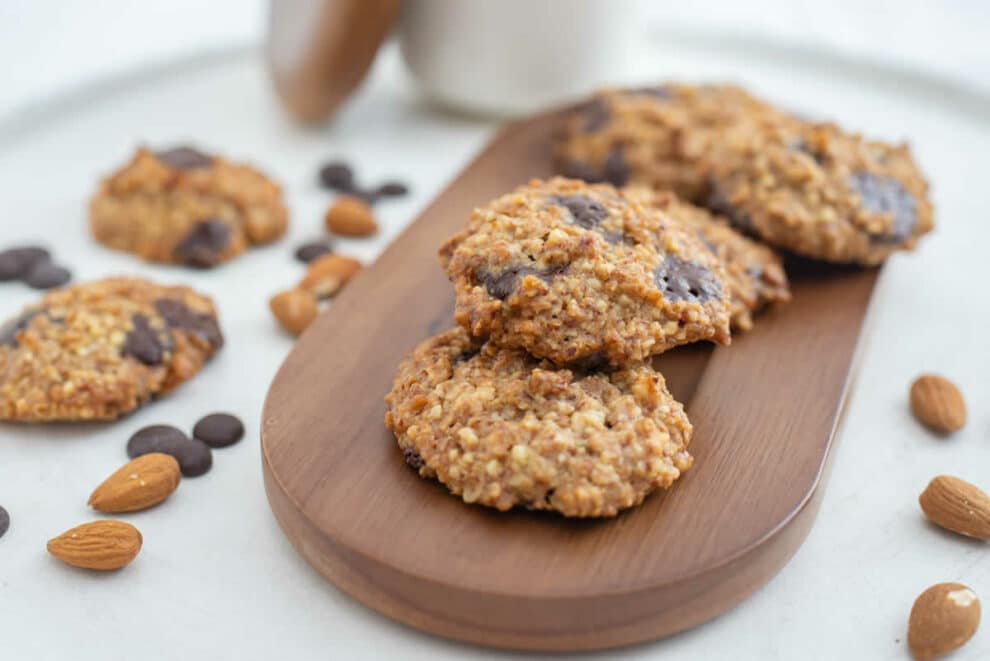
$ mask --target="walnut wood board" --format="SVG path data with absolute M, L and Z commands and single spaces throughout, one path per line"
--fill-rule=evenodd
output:
M 568 520 L 556 515 L 517 511 L 505 513 L 465 504 L 436 483 L 423 480 L 407 467 L 383 421 L 385 396 L 400 358 L 424 338 L 452 324 L 453 293 L 434 256 L 441 241 L 460 227 L 470 210 L 532 177 L 550 175 L 549 142 L 556 115 L 548 114 L 507 126 L 370 268 L 361 273 L 297 343 L 271 385 L 262 418 L 262 454 L 267 495 L 281 527 L 300 553 L 336 586 L 371 608 L 412 627 L 444 637 L 500 648 L 568 651 L 602 649 L 656 639 L 701 624 L 743 600 L 776 574 L 800 546 L 816 517 L 856 350 L 878 271 L 791 263 L 794 302 L 760 315 L 752 333 L 735 336 L 731 347 L 697 345 L 675 350 L 656 360 L 675 396 L 685 404 L 696 431 L 690 447 L 696 465 L 669 491 L 654 494 L 641 506 L 610 520 Z

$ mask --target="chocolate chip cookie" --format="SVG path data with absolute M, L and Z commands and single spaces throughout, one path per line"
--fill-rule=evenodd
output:
M 693 431 L 681 404 L 671 398 L 662 375 L 647 364 L 637 364 L 606 374 L 559 368 L 517 349 L 475 344 L 462 328 L 440 333 L 419 346 L 400 365 L 387 402 L 386 424 L 395 434 L 405 461 L 424 478 L 435 478 L 465 501 L 505 510 L 518 506 L 536 510 L 553 510 L 570 517 L 604 517 L 636 505 L 658 487 L 668 488 L 693 462 L 686 449 Z
M 785 121 L 784 115 L 737 87 L 728 85 L 695 86 L 668 84 L 660 86 L 630 89 L 612 89 L 601 91 L 566 118 L 557 135 L 554 155 L 558 171 L 563 175 L 593 182 L 608 182 L 618 186 L 633 184 L 674 191 L 690 201 L 705 193 L 708 183 L 700 166 L 711 143 L 725 127 L 739 124 Z
M 194 376 L 223 343 L 215 308 L 209 299 L 188 288 L 160 286 L 142 279 L 112 278 L 52 291 L 0 327 L 0 420 L 28 422 L 113 419 L 172 389 Z
M 286 231 L 287 215 L 280 187 L 263 174 L 250 166 L 231 163 L 221 157 L 204 154 L 190 147 L 177 147 L 157 152 L 141 147 L 130 163 L 102 182 L 90 205 L 90 228 L 96 240 L 114 249 L 133 253 L 149 261 L 178 264 L 199 268 L 213 267 L 242 253 L 248 246 L 273 242 Z
M 646 188 L 631 188 L 625 192 L 647 206 L 658 210 L 695 231 L 700 239 L 723 263 L 727 276 L 726 284 L 730 295 L 732 331 L 746 331 L 752 328 L 754 314 L 771 304 L 790 301 L 791 296 L 788 281 L 781 258 L 773 249 L 745 236 L 731 227 L 727 220 L 704 209 L 683 201 L 671 192 L 656 192 Z
M 706 158 L 704 174 L 709 182 L 705 205 L 727 216 L 736 226 L 768 242 L 807 257 L 834 262 L 849 262 L 870 265 L 881 263 L 894 251 L 914 248 L 919 238 L 933 228 L 933 209 L 928 197 L 928 185 L 906 145 L 891 145 L 846 132 L 834 125 L 795 122 L 772 125 L 740 127 L 724 132 Z
M 562 366 L 589 368 L 626 365 L 681 344 L 703 340 L 729 343 L 729 296 L 721 263 L 698 239 L 695 233 L 674 222 L 666 222 L 662 212 L 649 211 L 611 186 L 557 178 L 547 182 L 535 180 L 473 212 L 465 228 L 445 242 L 438 254 L 456 290 L 455 321 L 475 338 L 489 338 L 497 346 L 521 348 Z

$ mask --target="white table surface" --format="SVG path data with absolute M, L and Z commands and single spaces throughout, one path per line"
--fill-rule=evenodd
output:
M 178 76 L 151 80 L 97 99 L 77 99 L 70 113 L 56 105 L 36 128 L 21 122 L 16 135 L 0 133 L 0 196 L 4 201 L 4 244 L 42 238 L 81 280 L 124 272 L 193 285 L 217 297 L 229 345 L 201 375 L 169 397 L 114 425 L 0 426 L 0 503 L 12 512 L 12 528 L 0 542 L 0 659 L 340 659 L 375 658 L 452 659 L 502 657 L 499 653 L 439 640 L 392 623 L 337 591 L 299 558 L 274 521 L 263 492 L 257 441 L 258 419 L 267 384 L 292 342 L 276 330 L 265 307 L 268 295 L 301 275 L 290 256 L 292 245 L 319 232 L 321 213 L 329 198 L 313 184 L 315 167 L 330 156 L 351 158 L 366 181 L 396 176 L 412 183 L 413 196 L 379 207 L 384 230 L 374 241 L 340 241 L 340 249 L 370 261 L 488 138 L 493 125 L 435 112 L 415 93 L 390 50 L 363 91 L 333 125 L 317 130 L 299 130 L 277 112 L 259 60 L 250 55 L 203 61 Z M 948 471 L 990 487 L 990 392 L 986 283 L 990 278 L 985 246 L 990 242 L 983 179 L 990 168 L 990 112 L 976 99 L 912 79 L 887 79 L 834 62 L 703 50 L 671 41 L 642 65 L 657 77 L 734 78 L 794 108 L 828 115 L 887 138 L 909 137 L 933 182 L 939 229 L 916 253 L 891 260 L 876 295 L 860 371 L 819 518 L 807 541 L 788 566 L 761 591 L 716 621 L 665 641 L 600 655 L 604 658 L 727 659 L 903 659 L 906 616 L 914 596 L 931 583 L 957 579 L 990 596 L 990 547 L 943 533 L 924 522 L 915 500 L 932 475 Z M 284 183 L 293 218 L 290 238 L 207 274 L 149 265 L 93 245 L 85 230 L 85 201 L 99 176 L 117 165 L 138 141 L 160 144 L 187 138 L 235 157 L 256 160 Z M 163 422 L 187 426 L 211 410 L 231 410 L 248 422 L 248 438 L 238 446 L 216 452 L 213 472 L 185 482 L 165 506 L 125 517 L 144 532 L 145 548 L 134 564 L 117 574 L 97 575 L 63 566 L 44 552 L 46 539 L 93 516 L 84 505 L 91 488 L 124 461 L 127 436 L 142 425 Z M 960 384 L 970 403 L 970 423 L 950 441 L 936 440 L 914 422 L 906 409 L 906 388 L 917 372 L 942 371 Z M 2 285 L 0 316 L 11 315 L 34 296 L 20 285 Z M 990 659 L 990 631 L 983 630 L 956 659 Z

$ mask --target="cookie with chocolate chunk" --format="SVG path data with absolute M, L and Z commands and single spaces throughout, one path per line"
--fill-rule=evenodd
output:
M 794 123 L 744 127 L 725 132 L 706 158 L 705 176 L 710 183 L 705 206 L 727 216 L 736 226 L 768 243 L 811 258 L 833 262 L 879 264 L 895 251 L 914 248 L 920 237 L 933 229 L 933 208 L 928 196 L 928 185 L 906 145 L 891 145 L 846 132 L 833 124 Z
M 557 169 L 562 175 L 594 182 L 609 182 L 616 186 L 640 185 L 662 190 L 671 190 L 691 201 L 704 193 L 707 182 L 700 167 L 711 143 L 724 128 L 742 123 L 784 121 L 785 117 L 770 106 L 737 87 L 729 85 L 709 85 L 697 86 L 669 84 L 652 87 L 603 90 L 566 117 L 559 129 L 555 141 L 554 156 Z
M 111 248 L 133 253 L 149 261 L 178 264 L 198 268 L 209 268 L 240 255 L 248 246 L 269 243 L 281 237 L 287 226 L 287 212 L 280 187 L 265 175 L 250 166 L 232 163 L 219 156 L 207 155 L 189 147 L 178 147 L 158 152 L 141 147 L 129 163 L 102 182 L 90 205 L 90 229 L 96 240 Z
M 647 206 L 658 210 L 696 232 L 699 238 L 723 263 L 727 277 L 726 283 L 730 294 L 732 331 L 747 331 L 753 327 L 753 315 L 768 305 L 790 301 L 791 295 L 782 259 L 773 249 L 746 236 L 732 228 L 727 219 L 713 214 L 702 208 L 683 201 L 671 192 L 655 192 L 644 187 L 625 191 Z
M 29 422 L 115 419 L 192 378 L 224 343 L 215 309 L 210 299 L 186 287 L 160 286 L 143 279 L 111 278 L 52 291 L 0 327 L 0 420 Z
M 693 431 L 683 408 L 668 392 L 662 375 L 646 363 L 637 363 L 616 371 L 592 373 L 557 367 L 519 350 L 477 345 L 462 328 L 443 332 L 423 343 L 401 362 L 387 401 L 386 424 L 395 434 L 405 462 L 425 478 L 435 478 L 463 500 L 503 510 L 515 507 L 556 511 L 568 517 L 606 517 L 636 505 L 657 488 L 668 488 L 693 463 L 687 449 Z
M 441 261 L 455 287 L 455 321 L 474 337 L 488 339 L 497 346 L 522 349 L 562 366 L 619 366 L 644 359 L 678 345 L 703 340 L 729 342 L 729 296 L 721 263 L 693 233 L 674 222 L 666 222 L 662 213 L 649 211 L 611 186 L 557 178 L 546 182 L 535 180 L 473 212 L 463 230 L 446 241 L 440 250 Z

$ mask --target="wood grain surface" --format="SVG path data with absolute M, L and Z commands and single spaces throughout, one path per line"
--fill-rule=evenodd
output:
M 730 348 L 696 345 L 669 352 L 656 361 L 676 397 L 685 403 L 696 432 L 690 447 L 696 465 L 668 492 L 655 493 L 641 506 L 610 520 L 578 521 L 523 511 L 504 513 L 465 504 L 408 468 L 383 422 L 384 400 L 400 358 L 425 337 L 450 326 L 454 295 L 434 256 L 441 241 L 460 227 L 470 210 L 534 176 L 550 175 L 549 142 L 555 116 L 551 114 L 507 126 L 373 266 L 359 275 L 297 344 L 272 383 L 262 418 L 262 449 L 266 488 L 273 511 L 287 536 L 306 559 L 337 586 L 366 605 L 410 626 L 442 636 L 496 647 L 537 650 L 586 650 L 613 647 L 659 638 L 709 620 L 744 599 L 778 572 L 802 543 L 816 515 L 860 333 L 878 271 L 790 263 L 794 301 L 760 316 L 752 333 L 735 336 Z

